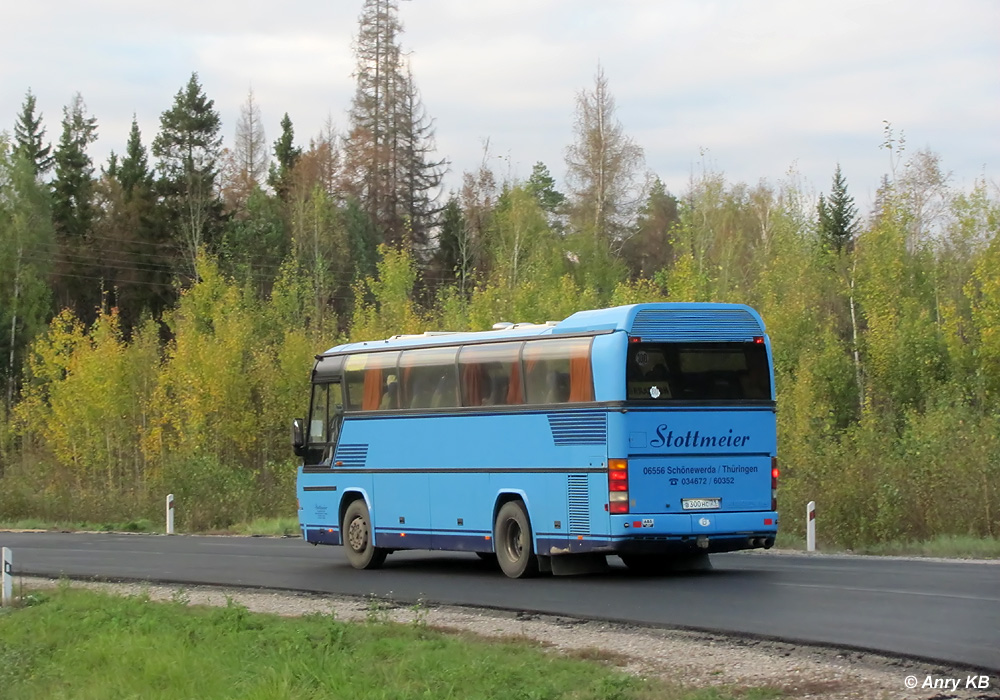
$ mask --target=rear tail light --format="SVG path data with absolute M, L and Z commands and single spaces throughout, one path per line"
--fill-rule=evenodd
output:
M 771 511 L 777 511 L 777 488 L 779 473 L 776 457 L 772 457 L 771 464 L 772 467 L 771 472 Z
M 627 514 L 629 510 L 628 477 L 628 463 L 626 459 L 608 459 L 609 513 L 614 514 Z

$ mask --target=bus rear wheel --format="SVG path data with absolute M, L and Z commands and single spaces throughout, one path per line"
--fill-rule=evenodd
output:
M 342 525 L 343 539 L 348 559 L 352 566 L 357 569 L 376 569 L 382 566 L 388 553 L 386 549 L 373 546 L 371 518 L 367 507 L 364 501 L 359 499 L 352 502 L 348 507 L 345 513 Z
M 518 501 L 511 501 L 504 504 L 498 512 L 494 526 L 494 545 L 498 564 L 504 573 L 511 578 L 531 577 L 538 573 L 538 562 L 533 549 L 532 535 L 529 519 L 522 503 Z

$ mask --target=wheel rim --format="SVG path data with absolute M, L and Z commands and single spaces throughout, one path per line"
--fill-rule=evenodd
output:
M 510 518 L 507 522 L 504 545 L 508 559 L 515 562 L 520 560 L 524 549 L 523 532 L 516 520 Z
M 363 552 L 367 546 L 368 534 L 368 529 L 365 520 L 359 516 L 354 518 L 351 522 L 348 529 L 348 543 L 355 552 Z

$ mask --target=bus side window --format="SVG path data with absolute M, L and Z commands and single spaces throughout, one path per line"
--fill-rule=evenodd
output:
M 326 438 L 327 446 L 323 453 L 322 464 L 330 463 L 335 453 L 342 425 L 344 408 L 343 401 L 344 400 L 342 387 L 341 383 L 334 383 L 329 385 L 327 417 L 328 421 L 328 428 Z
M 328 431 L 328 408 L 329 384 L 318 384 L 313 386 L 313 395 L 308 443 L 327 443 Z
M 523 368 L 525 373 L 526 399 L 528 403 L 543 404 L 594 401 L 593 379 L 591 365 L 591 338 L 575 338 L 562 340 L 532 340 L 525 343 L 523 355 Z
M 437 382 L 435 390 L 430 402 L 430 407 L 434 408 L 445 407 L 454 407 L 456 402 L 454 377 L 448 372 L 440 376 Z
M 569 379 L 568 372 L 563 372 L 556 369 L 550 369 L 546 374 L 546 391 L 543 403 L 562 403 L 567 401 L 569 397 Z
M 388 387 L 398 377 L 397 364 L 398 352 L 378 352 L 374 353 L 361 353 L 347 356 L 344 367 L 344 374 L 347 391 L 345 407 L 348 411 L 368 411 L 386 408 L 396 408 L 398 404 L 393 401 L 392 390 Z
M 432 378 L 429 377 L 426 372 L 418 368 L 411 373 L 409 385 L 407 394 L 409 398 L 409 408 L 426 408 L 430 406 L 433 389 Z
M 421 348 L 403 351 L 399 360 L 403 378 L 403 399 L 409 409 L 429 408 L 437 406 L 452 407 L 457 405 L 456 347 L 444 346 L 435 348 Z
M 395 375 L 390 374 L 387 378 L 379 406 L 380 410 L 398 409 L 398 383 Z
M 482 405 L 488 406 L 503 405 L 507 402 L 508 387 L 509 375 L 505 374 L 504 369 L 502 365 L 497 364 L 489 367 L 489 370 L 485 374 L 485 387 Z
M 507 405 L 514 403 L 523 403 L 520 394 L 519 354 L 522 346 L 522 342 L 501 342 L 466 346 L 460 350 L 458 361 L 462 405 L 468 407 Z

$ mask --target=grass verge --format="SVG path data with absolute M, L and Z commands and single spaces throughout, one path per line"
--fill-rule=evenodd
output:
M 0 521 L 0 530 L 88 531 L 93 532 L 117 532 L 160 533 L 164 532 L 163 524 L 144 519 L 120 522 L 48 521 L 37 519 L 21 519 L 14 521 Z M 301 534 L 298 521 L 293 518 L 269 518 L 255 520 L 251 522 L 237 524 L 223 530 L 206 531 L 198 534 L 225 534 L 251 536 L 297 536 Z
M 0 521 L 0 529 L 15 530 L 77 531 L 106 532 L 129 532 L 144 533 L 163 532 L 163 527 L 145 519 L 138 519 L 120 522 L 114 522 L 96 523 L 80 521 L 51 521 L 29 518 L 12 521 Z
M 897 541 L 864 546 L 856 549 L 856 553 L 879 555 L 898 555 L 952 558 L 992 559 L 1000 557 L 1000 539 L 952 535 L 942 535 L 930 540 L 917 542 L 901 542 Z
M 463 698 L 653 700 L 765 699 L 781 697 L 777 690 L 755 688 L 687 690 L 631 676 L 603 663 L 588 662 L 526 644 L 449 635 L 420 624 L 400 625 L 371 619 L 366 623 L 345 623 L 325 614 L 291 618 L 252 613 L 236 602 L 220 608 L 190 606 L 181 594 L 172 603 L 154 603 L 145 596 L 120 597 L 61 586 L 56 590 L 24 594 L 21 607 L 0 610 L 0 684 L 6 700 L 113 697 L 290 699 L 353 698 Z
M 300 524 L 296 518 L 271 518 L 269 519 L 257 519 L 249 523 L 236 524 L 227 530 L 226 534 L 232 534 L 250 536 L 301 536 Z
M 1000 559 L 1000 538 L 989 538 L 955 535 L 941 535 L 931 539 L 920 541 L 893 541 L 860 546 L 850 549 L 826 544 L 821 541 L 816 545 L 821 553 L 845 553 L 869 555 L 929 557 L 968 559 Z M 779 533 L 776 542 L 776 548 L 805 551 L 806 539 L 795 534 Z

